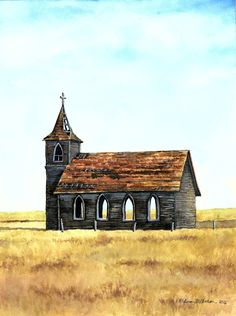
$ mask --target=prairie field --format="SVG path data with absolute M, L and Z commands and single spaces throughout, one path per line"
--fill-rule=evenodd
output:
M 45 216 L 44 212 L 0 213 L 0 315 L 9 316 L 35 315 L 46 316 L 81 316 L 85 315 L 98 316 L 134 316 L 175 315 L 179 316 L 190 315 L 221 315 L 236 315 L 236 228 L 218 229 L 185 229 L 173 231 L 107 231 L 70 230 L 63 233 L 56 231 L 45 231 Z M 210 212 L 200 211 L 201 219 L 204 213 L 209 216 Z M 220 210 L 225 213 L 228 219 L 228 211 Z M 231 214 L 236 211 L 231 210 Z
M 217 209 L 199 210 L 197 212 L 197 221 L 218 220 L 216 221 L 227 220 L 236 220 L 236 208 L 228 208 L 224 209 Z

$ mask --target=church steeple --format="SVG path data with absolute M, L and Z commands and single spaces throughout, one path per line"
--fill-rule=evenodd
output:
M 65 100 L 64 92 L 59 98 L 61 98 L 61 108 L 59 113 L 53 130 L 49 135 L 44 138 L 45 142 L 46 174 L 46 225 L 47 229 L 57 229 L 61 226 L 58 220 L 58 203 L 57 196 L 54 195 L 54 191 L 67 164 L 71 163 L 72 159 L 76 157 L 80 152 L 80 148 L 82 140 L 77 137 L 74 133 L 70 125 L 65 110 L 64 102 Z
M 83 142 L 80 138 L 75 135 L 69 123 L 65 110 L 64 101 L 67 98 L 63 95 L 65 94 L 63 92 L 61 97 L 60 95 L 60 97 L 62 101 L 62 105 L 58 116 L 53 130 L 49 135 L 44 138 L 45 142 L 47 140 L 58 140 L 62 141 L 67 140 L 72 140 L 76 141 L 80 143 L 84 143 Z

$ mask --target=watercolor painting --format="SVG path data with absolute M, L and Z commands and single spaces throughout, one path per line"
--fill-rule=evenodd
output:
M 0 66 L 2 122 L 1 154 L 0 247 L 0 315 L 88 316 L 225 315 L 236 315 L 236 179 L 235 159 L 236 155 L 235 56 L 235 3 L 231 0 L 189 0 L 101 0 L 63 1 L 0 1 Z

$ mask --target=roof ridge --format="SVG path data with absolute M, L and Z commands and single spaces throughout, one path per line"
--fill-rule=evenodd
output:
M 156 150 L 138 151 L 113 151 L 95 152 L 81 152 L 77 155 L 83 154 L 81 155 L 86 154 L 92 155 L 101 154 L 131 154 L 146 153 L 150 153 L 167 152 L 177 152 L 175 153 L 182 152 L 187 153 L 191 151 L 187 149 L 184 150 Z

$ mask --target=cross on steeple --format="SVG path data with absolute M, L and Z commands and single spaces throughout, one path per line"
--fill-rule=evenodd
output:
M 49 135 L 44 138 L 44 140 L 49 141 L 53 140 L 62 141 L 66 141 L 71 140 L 75 141 L 79 143 L 82 143 L 82 139 L 81 141 L 74 133 L 69 123 L 66 113 L 64 105 L 64 102 L 66 98 L 63 92 L 62 93 L 60 97 L 62 104 L 61 108 L 59 113 L 55 124 L 53 130 Z
M 62 92 L 62 96 L 59 97 L 62 99 L 62 105 L 64 108 L 64 100 L 67 98 L 63 95 L 65 94 Z
M 64 95 L 63 91 L 62 94 L 60 97 L 62 101 L 62 105 L 63 119 L 63 128 L 65 132 L 70 132 L 71 130 L 68 119 L 67 118 L 65 111 L 64 105 L 64 101 L 66 98 Z

